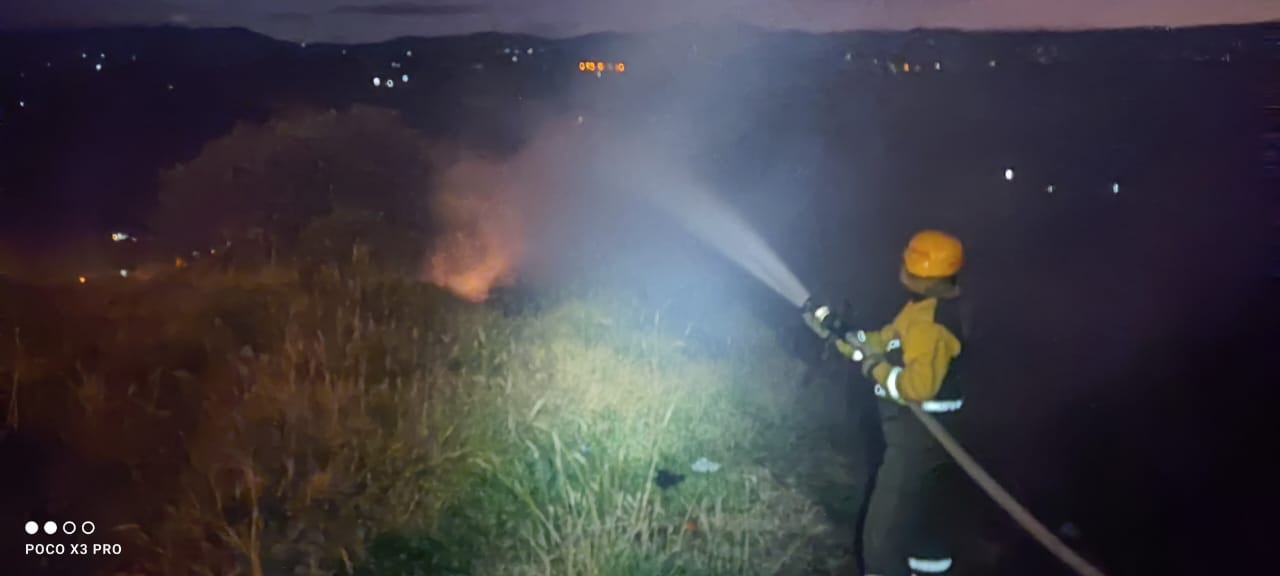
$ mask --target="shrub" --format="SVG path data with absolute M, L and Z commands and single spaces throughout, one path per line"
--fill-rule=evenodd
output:
M 123 472 L 101 488 L 118 492 L 118 509 L 91 512 L 113 520 L 132 553 L 113 567 L 150 573 L 265 574 L 723 574 L 804 572 L 841 546 L 823 512 L 794 479 L 777 473 L 781 455 L 806 449 L 814 460 L 834 459 L 805 420 L 799 362 L 781 352 L 766 329 L 742 315 L 709 333 L 738 334 L 713 356 L 681 338 L 689 329 L 664 326 L 654 311 L 614 298 L 570 299 L 512 317 L 486 306 L 464 304 L 431 287 L 371 276 L 333 273 L 314 282 L 169 284 L 165 293 L 121 301 L 102 330 L 118 335 L 75 380 L 25 393 L 53 397 L 40 412 L 18 405 L 24 426 L 51 431 L 73 411 L 81 424 L 74 433 L 60 432 L 81 471 L 107 466 Z M 659 469 L 685 475 L 684 481 L 665 490 L 653 482 Z M 723 465 L 713 474 L 692 473 L 689 465 L 703 456 Z

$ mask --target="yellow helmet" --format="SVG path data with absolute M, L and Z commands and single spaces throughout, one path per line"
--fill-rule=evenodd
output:
M 953 276 L 958 273 L 963 264 L 963 247 L 958 239 L 944 232 L 933 230 L 924 230 L 912 237 L 904 253 L 904 266 L 911 275 L 926 278 L 937 278 Z

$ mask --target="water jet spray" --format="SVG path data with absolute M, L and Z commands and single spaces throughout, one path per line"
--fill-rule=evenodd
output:
M 810 293 L 761 236 L 731 208 L 702 188 L 690 185 L 678 191 L 657 191 L 647 195 L 661 208 L 693 235 L 708 244 L 749 273 L 797 308 L 802 307 L 810 298 Z

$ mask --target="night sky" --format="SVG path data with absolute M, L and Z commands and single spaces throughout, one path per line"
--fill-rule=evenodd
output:
M 47 0 L 6 0 L 0 23 L 5 28 L 174 24 L 197 27 L 239 26 L 284 39 L 318 41 L 372 42 L 400 36 L 431 36 L 495 30 L 558 37 L 605 31 L 635 32 L 683 23 L 737 21 L 773 28 L 795 28 L 821 32 L 862 29 L 900 29 L 917 27 L 992 28 L 1103 28 L 1244 23 L 1280 20 L 1280 3 L 1275 0 L 939 0 L 593 0 L 450 0 L 424 1 L 358 0 Z

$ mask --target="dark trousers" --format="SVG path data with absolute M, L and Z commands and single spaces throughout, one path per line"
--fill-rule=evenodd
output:
M 952 549 L 959 507 L 954 500 L 954 490 L 960 471 L 953 461 L 908 408 L 883 400 L 878 402 L 882 429 L 886 447 L 883 460 L 872 483 L 862 534 L 864 574 L 890 576 L 945 574 L 953 570 Z M 944 426 L 954 419 L 955 414 L 934 414 Z

